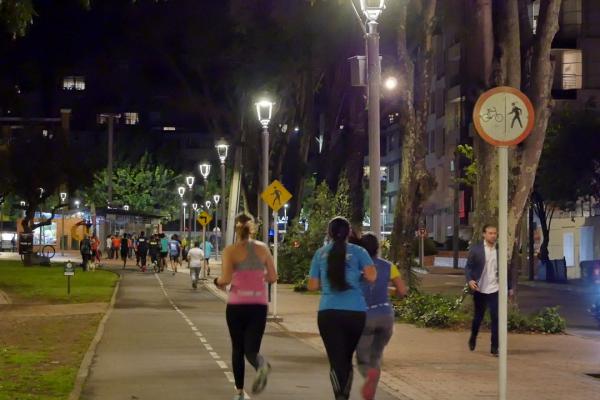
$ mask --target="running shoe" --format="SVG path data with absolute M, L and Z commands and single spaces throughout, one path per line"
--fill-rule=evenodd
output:
M 253 383 L 252 392 L 254 394 L 258 394 L 262 392 L 266 386 L 268 376 L 271 370 L 271 366 L 267 361 L 264 365 L 257 370 L 257 374 Z
M 195 280 L 192 282 L 192 285 L 195 290 L 197 288 L 197 284 Z
M 375 396 L 376 387 L 379 376 L 379 370 L 372 368 L 367 373 L 366 379 L 362 389 L 362 395 L 364 400 L 373 400 Z

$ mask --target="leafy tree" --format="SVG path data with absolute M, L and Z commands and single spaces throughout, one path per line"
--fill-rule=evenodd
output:
M 314 197 L 304 202 L 303 213 L 294 219 L 286 235 L 285 240 L 281 247 L 279 271 L 280 279 L 284 282 L 291 283 L 304 279 L 308 273 L 311 260 L 316 250 L 322 246 L 326 237 L 328 223 L 335 215 L 347 216 L 351 212 L 348 180 L 343 176 L 340 180 L 336 194 L 332 193 L 326 183 L 322 182 L 315 190 Z M 308 228 L 305 232 L 301 221 L 305 217 L 308 224 Z
M 180 198 L 177 192 L 177 188 L 184 180 L 173 171 L 161 164 L 154 164 L 150 156 L 147 152 L 134 164 L 127 164 L 116 168 L 113 172 L 113 204 L 128 205 L 131 210 L 144 213 L 161 213 L 165 215 L 178 215 L 180 204 Z M 107 170 L 94 174 L 93 185 L 86 190 L 83 196 L 86 202 L 101 205 L 107 204 Z
M 536 178 L 535 187 L 531 197 L 532 206 L 540 221 L 543 235 L 543 239 L 540 250 L 540 259 L 546 262 L 549 258 L 549 234 L 553 215 L 556 210 L 570 211 L 575 210 L 578 201 L 591 198 L 600 199 L 600 194 L 597 184 L 600 180 L 600 137 L 598 133 L 600 129 L 600 115 L 596 109 L 587 108 L 583 110 L 565 109 L 555 114 L 550 122 Z

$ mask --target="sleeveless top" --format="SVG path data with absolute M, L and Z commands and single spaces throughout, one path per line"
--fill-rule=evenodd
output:
M 389 281 L 397 276 L 392 276 L 392 264 L 386 260 L 375 257 L 374 261 L 377 271 L 377 280 L 372 284 L 363 281 L 361 285 L 362 289 L 367 305 L 367 309 L 368 315 L 382 315 L 393 314 L 393 309 L 389 298 L 388 289 Z
M 233 265 L 233 275 L 228 300 L 228 304 L 253 304 L 266 305 L 268 304 L 266 287 L 264 275 L 265 271 L 265 267 L 263 263 L 257 256 L 254 246 L 254 241 L 249 240 L 246 246 L 247 252 L 247 257 L 242 261 Z

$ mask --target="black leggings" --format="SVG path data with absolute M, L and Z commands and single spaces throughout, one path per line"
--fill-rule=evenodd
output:
M 324 310 L 318 312 L 318 323 L 319 331 L 325 346 L 330 365 L 330 377 L 334 393 L 336 398 L 349 398 L 353 378 L 352 359 L 357 346 L 365 326 L 366 318 L 366 312 L 339 310 Z
M 245 363 L 244 356 L 253 367 L 257 369 L 263 365 L 264 361 L 263 357 L 259 353 L 261 344 L 266 324 L 267 310 L 267 305 L 250 304 L 246 305 L 228 304 L 226 310 L 226 317 L 232 344 L 232 364 L 235 383 L 237 389 L 243 389 L 244 385 Z

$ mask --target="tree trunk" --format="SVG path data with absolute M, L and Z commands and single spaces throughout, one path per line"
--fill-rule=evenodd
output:
M 392 233 L 390 255 L 393 260 L 405 268 L 410 268 L 412 261 L 411 249 L 414 237 L 422 211 L 422 206 L 435 187 L 435 183 L 425 164 L 426 123 L 429 115 L 430 93 L 433 67 L 432 52 L 432 42 L 434 27 L 434 17 L 437 4 L 437 0 L 425 0 L 422 9 L 422 41 L 415 63 L 411 63 L 408 49 L 406 24 L 407 20 L 407 5 L 402 5 L 397 34 L 398 38 L 398 57 L 401 61 L 399 74 L 407 80 L 400 85 L 407 88 L 405 96 L 401 101 L 400 123 L 403 134 L 400 187 L 395 207 L 394 224 Z

